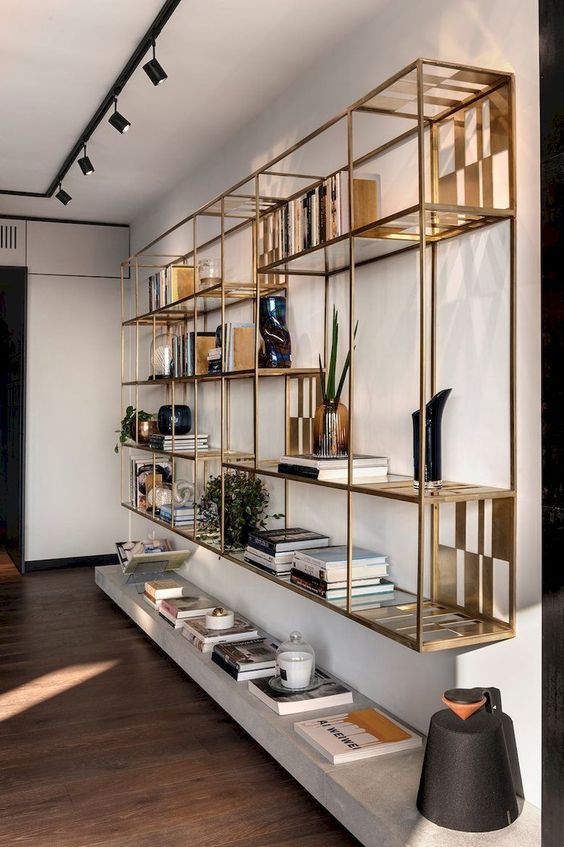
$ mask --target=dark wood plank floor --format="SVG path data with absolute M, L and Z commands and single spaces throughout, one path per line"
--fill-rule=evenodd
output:
M 82 568 L 29 574 L 23 578 L 0 551 L 0 844 L 42 847 L 303 847 L 352 847 L 358 843 L 112 603 L 95 585 L 92 569 Z

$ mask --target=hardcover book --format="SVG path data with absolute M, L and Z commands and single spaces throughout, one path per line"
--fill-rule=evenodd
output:
M 346 545 L 335 545 L 333 546 L 316 548 L 305 551 L 297 550 L 294 556 L 294 561 L 296 569 L 300 567 L 299 562 L 303 560 L 315 564 L 320 564 L 327 569 L 334 567 L 346 567 L 348 558 L 348 551 Z M 374 564 L 383 564 L 387 562 L 387 556 L 379 553 L 362 548 L 353 546 L 352 551 L 352 558 L 353 562 L 365 565 Z
M 165 612 L 174 619 L 183 620 L 190 618 L 198 618 L 212 611 L 217 604 L 214 600 L 205 594 L 200 595 L 184 596 L 162 600 L 160 606 L 161 612 Z
M 369 708 L 345 714 L 332 715 L 328 717 L 298 722 L 294 725 L 295 731 L 334 765 L 419 747 L 423 741 L 420 736 L 408 730 L 400 724 L 375 709 Z
M 276 529 L 249 533 L 249 545 L 256 547 L 272 555 L 283 552 L 301 549 L 318 548 L 328 545 L 330 537 L 298 527 L 294 528 Z
M 154 600 L 181 597 L 183 593 L 183 585 L 174 579 L 159 579 L 146 582 L 144 588 L 145 594 Z
M 264 638 L 258 638 L 236 643 L 222 643 L 214 646 L 214 653 L 218 654 L 238 671 L 243 671 L 262 668 L 274 667 L 278 642 Z
M 254 681 L 249 681 L 249 691 L 257 697 L 271 709 L 281 715 L 286 715 L 335 707 L 354 702 L 352 692 L 335 680 L 325 672 L 317 667 L 316 675 L 324 681 L 318 688 L 308 692 L 289 692 L 283 694 L 273 690 L 269 684 L 269 678 L 265 678 Z

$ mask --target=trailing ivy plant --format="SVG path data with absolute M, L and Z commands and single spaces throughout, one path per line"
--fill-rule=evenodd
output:
M 123 444 L 129 439 L 134 439 L 136 415 L 136 410 L 133 406 L 129 405 L 121 422 L 121 429 L 114 432 L 119 433 L 119 441 L 115 446 L 115 453 L 119 453 L 119 444 Z M 137 415 L 137 419 L 140 423 L 148 421 L 152 419 L 154 415 L 139 409 Z
M 224 544 L 226 549 L 241 549 L 247 544 L 249 531 L 266 528 L 268 518 L 277 519 L 284 516 L 279 514 L 267 515 L 270 494 L 262 480 L 247 473 L 239 472 L 231 472 L 224 475 L 224 513 L 225 517 Z M 198 517 L 202 522 L 205 536 L 216 541 L 221 534 L 221 475 L 209 478 L 205 492 L 198 503 Z

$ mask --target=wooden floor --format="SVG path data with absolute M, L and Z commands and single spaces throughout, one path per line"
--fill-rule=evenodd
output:
M 29 845 L 35 847 L 246 847 L 350 847 L 358 843 L 131 622 L 94 584 L 93 570 L 81 568 L 20 575 L 0 551 L 0 845 Z

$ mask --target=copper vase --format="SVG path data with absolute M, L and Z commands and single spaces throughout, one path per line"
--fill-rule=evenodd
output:
M 324 402 L 317 407 L 313 424 L 313 451 L 316 456 L 325 457 L 346 457 L 348 453 L 348 438 L 349 434 L 348 419 L 348 411 L 344 403 Z
M 153 420 L 147 421 L 138 421 L 137 426 L 137 443 L 148 443 L 149 441 L 150 435 L 157 433 L 157 422 Z M 132 429 L 135 429 L 135 423 L 133 423 Z

